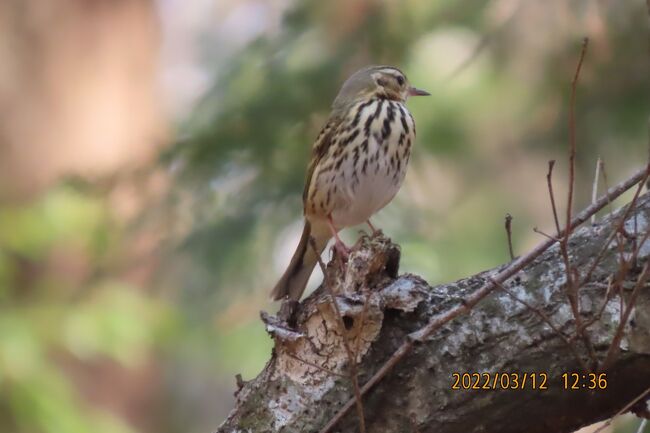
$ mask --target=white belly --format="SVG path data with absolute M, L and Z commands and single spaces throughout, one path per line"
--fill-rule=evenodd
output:
M 401 186 L 391 181 L 391 178 L 384 176 L 377 176 L 371 175 L 361 179 L 353 198 L 349 202 L 348 206 L 339 208 L 332 213 L 332 217 L 336 227 L 347 227 L 362 224 L 391 201 Z
M 328 149 L 328 153 L 322 160 L 327 162 L 318 166 L 312 180 L 306 214 L 318 218 L 331 217 L 335 226 L 341 228 L 362 224 L 391 201 L 400 188 L 404 178 L 410 154 L 410 148 L 415 135 L 415 127 L 411 116 L 403 105 L 393 102 L 383 101 L 369 105 L 355 117 L 354 124 L 363 126 L 354 128 L 345 123 L 342 124 L 341 138 Z M 345 140 L 353 134 L 355 138 Z M 351 117 L 357 112 L 352 109 Z
M 401 129 L 398 129 L 395 135 L 391 134 L 387 139 L 390 144 L 386 145 L 378 134 L 371 135 L 368 145 L 368 162 L 364 173 L 362 169 L 364 161 L 362 158 L 356 165 L 356 171 L 353 167 L 354 159 L 346 160 L 347 168 L 343 171 L 349 175 L 340 178 L 337 183 L 339 188 L 345 192 L 344 198 L 332 213 L 332 218 L 336 227 L 347 227 L 362 224 L 391 201 L 399 190 L 405 176 L 409 153 L 398 148 L 398 142 Z M 391 165 L 390 156 L 397 157 L 396 151 L 403 159 L 398 168 L 395 159 Z M 356 177 L 350 173 L 357 173 Z

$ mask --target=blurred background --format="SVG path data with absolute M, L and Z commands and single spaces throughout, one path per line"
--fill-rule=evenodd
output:
M 419 131 L 406 182 L 396 199 L 372 221 L 402 246 L 402 271 L 418 273 L 434 284 L 469 275 L 509 260 L 503 215 L 512 214 L 515 255 L 542 240 L 531 228 L 553 231 L 545 180 L 548 160 L 557 160 L 554 180 L 562 213 L 567 187 L 568 100 L 571 81 L 584 35 L 591 39 L 577 93 L 577 209 L 589 202 L 597 157 L 602 157 L 610 186 L 645 163 L 648 151 L 648 15 L 643 1 L 404 0 L 326 1 L 273 0 L 68 0 L 60 2 L 9 0 L 0 3 L 0 431 L 9 433 L 154 432 L 213 432 L 234 405 L 235 373 L 249 380 L 259 372 L 270 355 L 271 343 L 258 319 L 260 310 L 274 311 L 267 294 L 287 264 L 300 236 L 302 181 L 312 144 L 340 85 L 351 72 L 366 64 L 391 64 L 405 71 L 414 85 L 429 90 L 434 96 L 408 101 Z M 627 417 L 615 422 L 613 432 L 635 432 L 640 421 Z M 358 229 L 349 229 L 344 236 L 354 241 Z

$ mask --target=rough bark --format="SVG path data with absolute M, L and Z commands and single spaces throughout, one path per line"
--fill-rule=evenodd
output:
M 575 351 L 588 366 L 593 364 L 580 337 L 572 341 L 573 350 L 537 313 L 513 298 L 512 294 L 545 313 L 566 338 L 575 337 L 575 321 L 566 293 L 566 274 L 557 243 L 504 285 L 510 293 L 497 290 L 466 314 L 450 322 L 423 343 L 419 343 L 383 380 L 363 397 L 367 432 L 460 433 L 483 432 L 571 432 L 581 427 L 610 417 L 650 386 L 650 290 L 645 283 L 640 290 L 620 344 L 621 353 L 606 372 L 607 389 L 590 390 L 564 390 L 561 375 L 566 372 L 582 373 Z M 344 269 L 337 260 L 328 265 L 328 276 L 346 328 L 343 332 L 327 292 L 323 286 L 292 310 L 287 304 L 277 317 L 265 317 L 267 329 L 276 341 L 272 356 L 263 371 L 239 390 L 236 406 L 218 432 L 318 432 L 353 395 L 343 334 L 357 356 L 359 384 L 363 384 L 405 340 L 408 334 L 424 326 L 434 316 L 456 306 L 504 266 L 453 283 L 431 286 L 415 275 L 396 276 L 400 249 L 382 236 L 363 238 Z M 591 324 L 587 330 L 598 362 L 604 361 L 627 301 L 650 254 L 650 241 L 637 245 L 650 228 L 650 195 L 641 196 L 625 222 L 626 235 L 611 243 L 589 281 L 580 291 L 579 301 L 582 320 Z M 522 390 L 452 390 L 453 373 L 512 373 L 544 373 L 548 376 L 547 389 L 532 389 L 530 381 Z M 620 209 L 594 225 L 578 229 L 569 240 L 570 261 L 583 277 L 623 214 Z M 628 259 L 636 247 L 639 251 L 636 265 L 624 274 L 621 294 L 609 289 L 608 281 L 621 269 L 621 259 Z M 358 416 L 354 408 L 332 431 L 358 432 Z

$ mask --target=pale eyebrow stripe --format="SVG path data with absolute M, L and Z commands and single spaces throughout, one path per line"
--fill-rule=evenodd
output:
M 406 81 L 406 77 L 403 72 L 396 68 L 388 66 L 381 68 L 379 71 L 391 76 L 397 81 L 397 77 L 402 76 Z

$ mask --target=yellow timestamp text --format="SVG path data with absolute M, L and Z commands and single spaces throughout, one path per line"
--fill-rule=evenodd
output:
M 605 390 L 608 385 L 606 373 L 578 373 L 572 372 L 570 373 L 563 373 L 561 377 L 563 389 L 568 390 Z
M 548 390 L 548 374 L 543 372 L 505 373 L 500 372 L 488 373 L 469 372 L 467 373 L 452 373 L 452 390 L 522 390 L 526 389 L 531 390 Z

